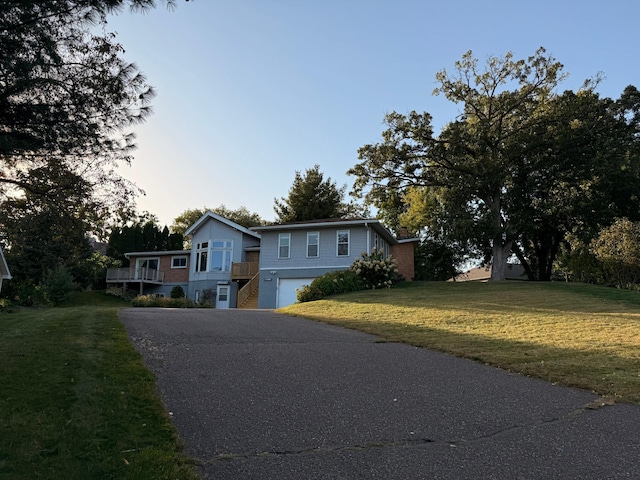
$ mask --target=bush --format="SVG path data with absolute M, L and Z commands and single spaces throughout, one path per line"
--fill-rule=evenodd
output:
M 216 290 L 212 288 L 203 289 L 200 295 L 198 306 L 208 308 L 214 308 L 216 300 Z
M 44 288 L 41 286 L 37 286 L 28 280 L 20 283 L 16 282 L 12 285 L 14 293 L 13 297 L 16 303 L 19 305 L 30 307 L 44 306 L 48 304 L 48 300 Z M 17 286 L 14 284 L 18 283 Z
M 125 290 L 120 287 L 110 287 L 105 290 L 105 294 L 123 299 L 123 300 L 130 301 L 134 299 L 138 295 L 131 290 Z
M 135 307 L 152 307 L 175 308 L 193 308 L 196 306 L 193 301 L 185 297 L 179 298 L 168 298 L 155 295 L 140 295 L 131 300 L 131 305 Z
M 355 261 L 350 267 L 363 281 L 366 288 L 389 288 L 394 284 L 403 280 L 398 271 L 397 266 L 391 256 L 384 258 L 383 252 L 374 248 L 370 254 L 362 253 L 362 258 Z
M 313 280 L 310 285 L 306 285 L 297 291 L 297 300 L 300 302 L 305 302 L 317 300 L 327 296 L 356 291 L 365 289 L 366 287 L 362 280 L 354 271 L 348 270 L 329 272 Z
M 49 271 L 44 278 L 43 283 L 45 294 L 49 301 L 55 306 L 60 306 L 67 300 L 76 287 L 69 269 L 62 265 L 58 265 L 55 269 Z
M 170 298 L 174 299 L 183 298 L 186 296 L 184 291 L 182 287 L 178 285 L 173 287 L 170 293 Z

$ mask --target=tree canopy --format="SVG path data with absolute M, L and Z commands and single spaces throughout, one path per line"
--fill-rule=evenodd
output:
M 514 60 L 510 52 L 503 57 L 490 57 L 482 70 L 470 51 L 455 66 L 455 72 L 440 71 L 437 75 L 438 87 L 433 91 L 462 106 L 462 113 L 435 136 L 429 113 L 403 115 L 393 112 L 384 117 L 387 126 L 381 143 L 363 146 L 359 151 L 360 162 L 348 172 L 356 176 L 355 191 L 390 216 L 396 215 L 414 229 L 427 228 L 431 238 L 444 239 L 492 262 L 492 280 L 504 279 L 506 261 L 513 254 L 517 255 L 531 278 L 550 279 L 552 262 L 566 233 L 595 234 L 601 225 L 618 212 L 638 214 L 638 94 L 634 87 L 628 87 L 618 101 L 600 98 L 595 91 L 599 79 L 586 82 L 578 92 L 557 93 L 556 88 L 564 77 L 561 64 L 540 49 L 526 60 Z
M 340 218 L 361 213 L 363 209 L 353 203 L 349 204 L 344 201 L 346 185 L 340 188 L 330 177 L 324 180 L 324 175 L 320 170 L 319 164 L 307 170 L 303 175 L 300 171 L 296 171 L 293 183 L 286 198 L 274 199 L 274 210 L 277 215 L 277 222 L 282 224 L 303 221 L 332 218 Z
M 187 209 L 172 221 L 171 232 L 182 234 L 206 213 L 210 211 L 217 214 L 242 226 L 248 228 L 255 226 L 265 225 L 267 222 L 254 212 L 250 212 L 246 207 L 242 206 L 237 209 L 230 209 L 223 204 L 218 207 L 214 208 L 205 207 L 201 209 Z

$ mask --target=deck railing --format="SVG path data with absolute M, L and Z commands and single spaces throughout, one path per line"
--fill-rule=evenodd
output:
M 238 262 L 236 263 L 232 263 L 231 272 L 231 279 L 250 279 L 254 277 L 259 271 L 259 262 Z
M 120 268 L 116 269 L 108 269 L 106 281 L 109 283 L 140 282 L 163 283 L 164 277 L 164 272 L 155 269 L 147 268 Z
M 251 295 L 257 291 L 259 286 L 259 273 L 256 273 L 247 284 L 242 287 L 238 292 L 237 297 L 237 306 L 241 307 Z

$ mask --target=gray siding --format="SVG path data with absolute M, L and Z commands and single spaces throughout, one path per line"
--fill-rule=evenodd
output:
M 260 281 L 258 301 L 258 308 L 271 309 L 276 308 L 278 293 L 277 291 L 279 279 L 298 278 L 315 278 L 330 272 L 338 270 L 345 270 L 349 266 L 338 268 L 312 268 L 292 270 L 280 270 L 273 274 L 269 271 L 260 271 Z
M 367 246 L 367 228 L 359 226 L 346 228 L 331 228 L 303 230 L 296 230 L 276 232 L 266 231 L 262 232 L 262 241 L 260 255 L 260 269 L 275 269 L 330 268 L 334 270 L 349 267 L 362 253 L 371 250 Z M 350 230 L 350 245 L 349 256 L 337 256 L 337 230 Z M 278 241 L 280 233 L 291 233 L 290 258 L 282 259 L 278 258 Z M 307 232 L 319 231 L 319 257 L 307 257 Z

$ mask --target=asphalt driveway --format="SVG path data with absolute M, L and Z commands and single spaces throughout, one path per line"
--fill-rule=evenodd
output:
M 203 479 L 236 479 L 607 479 L 640 478 L 640 406 L 623 404 L 599 407 L 596 395 L 535 380 L 462 359 L 401 344 L 379 342 L 377 337 L 267 311 L 192 309 L 124 309 L 120 315 L 134 344 L 158 379 L 158 388 L 189 453 L 201 463 Z

